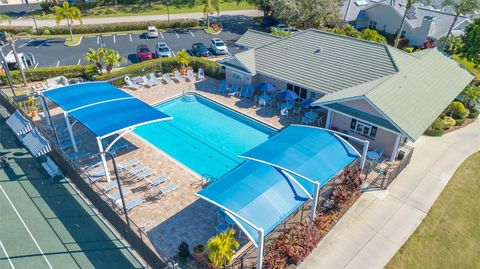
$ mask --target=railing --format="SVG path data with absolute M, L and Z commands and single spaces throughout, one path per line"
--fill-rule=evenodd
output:
M 62 171 L 75 185 L 81 192 L 93 205 L 100 213 L 130 245 L 143 259 L 151 268 L 176 268 L 175 263 L 165 254 L 161 250 L 157 251 L 152 248 L 147 236 L 143 230 L 129 218 L 130 227 L 124 220 L 126 218 L 121 216 L 116 212 L 123 212 L 115 203 L 109 203 L 107 197 L 99 192 L 100 188 L 94 183 L 89 184 L 83 178 L 87 178 L 82 169 L 74 162 L 68 159 L 60 148 L 44 132 L 41 128 L 37 128 L 51 144 L 52 150 L 49 154 L 49 157 L 52 158 Z M 23 110 L 20 108 L 6 96 L 4 92 L 0 90 L 0 104 L 6 108 L 11 114 L 17 109 L 23 113 Z M 94 188 L 98 189 L 95 192 Z

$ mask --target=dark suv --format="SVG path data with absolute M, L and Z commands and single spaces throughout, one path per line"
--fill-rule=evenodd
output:
M 194 56 L 201 57 L 208 57 L 210 56 L 210 52 L 206 46 L 202 43 L 196 43 L 192 45 L 192 54 L 193 52 Z

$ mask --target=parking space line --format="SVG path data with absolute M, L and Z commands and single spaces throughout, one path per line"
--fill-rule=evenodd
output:
M 38 66 L 40 64 L 37 62 L 34 67 L 35 70 Z
M 113 35 L 113 43 L 116 43 L 116 35 Z
M 176 32 L 172 30 L 174 34 L 175 33 L 178 39 L 179 38 L 181 37 L 177 34 L 179 33 L 176 33 Z
M 196 37 L 195 36 L 191 31 L 192 30 L 188 30 L 192 37 Z
M 81 61 L 81 59 L 80 57 L 77 63 L 77 65 L 80 65 Z
M 12 268 L 12 269 L 16 269 L 15 268 L 5 248 L 2 242 L 1 241 L 0 239 L 0 247 L 2 248 L 5 255 L 8 260 L 9 263 Z
M 172 50 L 173 57 L 176 57 L 176 53 Z
M 163 33 L 161 32 L 158 33 L 160 34 L 162 39 L 164 39 Z
M 1 48 L 3 48 L 9 45 L 8 43 L 6 44 L 5 44 L 1 46 L 0 47 Z M 22 44 L 21 46 L 25 45 L 26 44 Z M 20 48 L 20 47 L 19 46 L 19 48 Z
M 100 37 L 101 36 L 97 36 L 97 45 L 99 45 Z
M 50 269 L 53 269 L 52 265 L 50 263 L 34 237 L 25 223 L 23 219 L 19 213 L 16 208 L 11 201 L 9 197 L 1 185 L 0 184 L 0 188 L 3 193 L 7 199 L 9 203 L 14 210 L 16 214 L 20 220 L 35 244 L 40 252 L 47 263 Z
M 39 45 L 34 48 L 38 48 L 42 46 L 49 41 L 48 39 L 46 40 Z
M 21 48 L 27 45 L 34 40 L 32 39 L 27 42 L 19 46 L 18 48 Z M 7 45 L 6 43 L 5 47 Z
M 56 66 L 57 68 L 59 66 L 60 62 L 60 60 L 58 60 Z
M 129 36 L 130 42 L 133 42 L 132 37 L 132 35 L 130 33 Z

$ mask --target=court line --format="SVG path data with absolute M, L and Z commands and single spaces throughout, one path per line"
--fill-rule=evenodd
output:
M 3 250 L 3 251 L 5 254 L 12 268 L 12 269 L 16 269 L 15 268 L 5 248 L 2 242 L 1 241 L 0 239 L 0 245 Z
M 44 254 L 44 253 L 40 247 L 36 240 L 29 229 L 25 223 L 23 219 L 19 213 L 16 208 L 11 201 L 9 197 L 1 185 L 0 184 L 0 188 L 17 215 L 26 229 L 32 239 L 45 260 L 49 266 L 50 269 L 53 269 L 52 265 L 50 263 Z
M 48 39 L 46 40 L 39 45 L 34 48 L 38 48 L 42 46 L 49 41 Z

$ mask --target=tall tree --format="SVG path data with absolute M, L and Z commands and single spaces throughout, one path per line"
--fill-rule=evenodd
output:
M 395 47 L 398 47 L 399 41 L 401 37 L 401 35 L 403 31 L 404 25 L 406 20 L 407 14 L 412 7 L 416 0 L 407 0 L 406 2 L 405 11 L 402 17 L 402 18 L 399 30 L 398 31 L 394 44 Z M 393 4 L 395 4 L 394 1 Z
M 71 41 L 72 40 L 73 42 L 73 38 L 72 25 L 75 20 L 79 21 L 81 25 L 82 23 L 82 19 L 81 12 L 78 8 L 74 6 L 70 6 L 68 2 L 64 1 L 62 5 L 56 6 L 53 7 L 56 22 L 57 26 L 61 21 L 66 20 L 69 28 Z
M 26 77 L 23 66 L 18 55 L 15 44 L 15 40 L 11 33 L 6 32 L 6 38 L 11 48 L 13 54 L 15 58 L 15 60 L 17 64 L 18 70 L 19 70 L 21 74 L 22 80 L 24 86 L 27 86 L 27 82 Z
M 205 17 L 207 21 L 207 27 L 210 26 L 210 17 L 209 15 L 213 10 L 217 12 L 217 15 L 221 14 L 220 13 L 220 8 L 221 0 L 197 0 L 196 4 L 199 5 L 203 5 L 203 12 Z
M 340 15 L 340 8 L 343 1 L 339 0 L 271 0 L 270 2 L 272 10 L 272 16 L 273 16 L 289 24 L 300 26 L 304 28 L 321 28 L 327 26 L 333 26 L 338 22 Z
M 455 11 L 455 15 L 446 37 L 445 40 L 445 44 L 444 44 L 442 49 L 446 48 L 453 28 L 458 20 L 458 17 L 463 14 L 471 14 L 480 9 L 480 0 L 445 0 L 444 3 L 445 6 L 451 6 L 453 7 Z
M 476 67 L 480 67 L 480 19 L 476 19 L 473 23 L 466 28 L 465 33 L 463 37 L 463 45 L 460 51 L 461 56 L 474 63 Z
M 85 54 L 83 56 L 84 60 L 88 62 L 96 65 L 98 70 L 99 74 L 102 74 L 102 56 L 101 49 L 96 50 L 91 48 L 89 48 Z
M 272 16 L 272 9 L 271 0 L 247 0 L 247 2 L 254 5 L 259 9 L 263 11 L 264 15 L 264 17 L 268 17 Z M 241 0 L 237 0 L 237 3 L 241 2 Z

